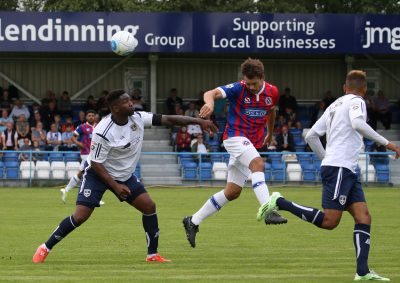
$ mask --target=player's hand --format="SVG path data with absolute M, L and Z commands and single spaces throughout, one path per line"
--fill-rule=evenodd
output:
M 202 108 L 200 109 L 199 116 L 202 118 L 209 118 L 213 112 L 214 106 L 215 105 L 208 103 L 210 104 L 204 104 Z
M 118 183 L 117 185 L 113 187 L 113 189 L 117 196 L 122 200 L 126 200 L 128 196 L 132 195 L 131 194 L 131 191 L 129 189 L 126 185 L 120 184 Z
M 207 132 L 210 133 L 214 132 L 214 133 L 218 132 L 218 127 L 210 120 L 206 120 L 200 119 L 200 121 L 199 125 L 201 126 L 202 130 Z
M 395 157 L 397 160 L 400 156 L 400 148 L 395 144 L 391 142 L 389 142 L 389 143 L 386 147 L 390 150 L 394 151 L 396 153 Z
M 273 137 L 271 133 L 268 133 L 264 140 L 263 146 L 268 146 L 270 145 L 272 141 L 272 137 Z

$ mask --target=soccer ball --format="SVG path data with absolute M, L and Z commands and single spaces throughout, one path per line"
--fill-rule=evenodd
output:
M 138 45 L 138 41 L 137 40 L 132 34 L 127 31 L 122 30 L 115 33 L 112 37 L 110 42 L 112 51 L 117 54 L 121 56 L 126 56 L 133 52 L 137 46 Z

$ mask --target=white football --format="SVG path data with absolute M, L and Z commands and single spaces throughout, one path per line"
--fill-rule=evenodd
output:
M 133 52 L 137 46 L 138 45 L 138 41 L 137 40 L 132 34 L 127 31 L 122 30 L 124 31 L 119 31 L 114 34 L 113 35 L 110 42 L 112 51 L 117 54 L 121 56 L 126 56 Z

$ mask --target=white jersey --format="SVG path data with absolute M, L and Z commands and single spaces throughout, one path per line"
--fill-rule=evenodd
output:
M 360 117 L 366 121 L 367 115 L 365 103 L 362 97 L 351 94 L 346 94 L 338 99 L 329 106 L 321 117 L 312 128 L 320 136 L 326 134 L 327 143 L 325 156 L 322 161 L 321 165 L 341 167 L 347 168 L 354 172 L 357 167 L 359 154 L 363 148 L 363 139 L 362 135 L 352 128 L 352 120 L 358 117 Z
M 93 132 L 92 136 L 91 149 L 89 157 L 89 164 L 92 161 L 102 164 L 114 180 L 125 181 L 129 179 L 133 174 L 140 157 L 144 134 L 144 127 L 151 126 L 152 122 L 153 114 L 148 112 L 136 112 L 130 117 L 125 125 L 118 125 L 111 119 L 111 115 L 104 117 L 96 127 Z

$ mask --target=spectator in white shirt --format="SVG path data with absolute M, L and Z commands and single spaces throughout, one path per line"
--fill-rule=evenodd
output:
M 16 99 L 15 102 L 15 104 L 11 111 L 10 116 L 11 117 L 15 120 L 22 114 L 26 116 L 24 117 L 28 120 L 29 120 L 30 114 L 29 109 L 24 105 L 23 104 L 22 100 L 18 99 Z

